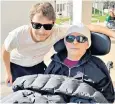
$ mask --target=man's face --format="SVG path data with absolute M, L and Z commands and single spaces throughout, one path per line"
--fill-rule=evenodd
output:
M 68 35 L 68 36 L 70 36 L 68 39 L 70 38 L 70 40 L 67 41 L 65 37 L 65 45 L 66 45 L 66 47 L 69 54 L 71 54 L 71 55 L 81 55 L 84 54 L 88 48 L 88 40 L 87 39 L 83 41 L 82 43 L 79 42 L 79 37 L 77 42 L 77 39 L 74 39 L 74 41 L 73 42 L 71 41 L 73 39 L 73 37 L 77 37 L 77 36 L 84 36 L 76 32 Z M 69 43 L 68 41 L 70 41 Z M 71 36 L 73 36 L 71 37 Z M 71 35 L 71 36 L 70 35 Z
M 31 21 L 33 26 L 32 25 L 32 29 L 31 33 L 33 38 L 37 41 L 43 41 L 47 39 L 51 34 L 52 33 L 52 29 L 54 21 L 46 19 L 48 18 L 44 16 L 43 17 L 42 13 L 38 13 L 34 15 Z

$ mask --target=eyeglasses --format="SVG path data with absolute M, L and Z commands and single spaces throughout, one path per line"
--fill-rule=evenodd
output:
M 39 29 L 43 26 L 45 30 L 51 30 L 54 24 L 55 23 L 51 24 L 43 24 L 32 22 L 31 23 L 33 28 L 35 29 Z
M 84 42 L 88 41 L 88 38 L 84 36 L 81 35 L 77 36 L 70 35 L 66 36 L 66 41 L 70 43 L 73 43 L 76 38 L 76 41 L 80 43 L 84 43 Z

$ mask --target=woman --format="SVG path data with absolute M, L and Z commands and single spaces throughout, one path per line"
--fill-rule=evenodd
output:
M 110 80 L 110 76 L 104 75 L 106 74 L 102 71 L 102 67 L 105 70 L 107 70 L 107 68 L 105 64 L 98 58 L 91 55 L 89 48 L 91 44 L 91 36 L 90 32 L 88 28 L 82 24 L 78 24 L 78 25 L 70 27 L 68 30 L 67 35 L 64 39 L 64 42 L 67 50 L 58 53 L 52 56 L 52 61 L 48 67 L 45 71 L 45 74 L 54 74 L 63 75 L 76 78 L 83 81 L 83 82 L 87 83 L 100 92 L 101 92 L 108 101 L 109 102 L 111 103 L 114 102 L 114 91 L 111 79 Z M 74 101 L 72 99 L 71 97 L 70 101 Z

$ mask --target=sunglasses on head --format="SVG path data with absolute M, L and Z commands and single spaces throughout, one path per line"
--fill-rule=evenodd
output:
M 55 23 L 51 24 L 43 24 L 32 22 L 31 23 L 33 28 L 35 29 L 39 29 L 43 26 L 45 30 L 51 30 L 54 24 Z
M 84 42 L 88 41 L 88 38 L 84 36 L 81 35 L 77 36 L 70 35 L 66 36 L 66 41 L 70 43 L 73 43 L 76 38 L 76 41 L 80 43 L 84 43 Z

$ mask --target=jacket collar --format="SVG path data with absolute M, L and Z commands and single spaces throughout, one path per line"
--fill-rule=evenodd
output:
M 67 51 L 62 51 L 58 53 L 53 55 L 51 58 L 52 60 L 60 63 L 63 63 L 64 60 L 67 56 Z M 83 64 L 87 62 L 91 56 L 91 54 L 90 50 L 87 50 L 86 52 L 79 61 L 77 65 L 75 66 L 78 66 Z

